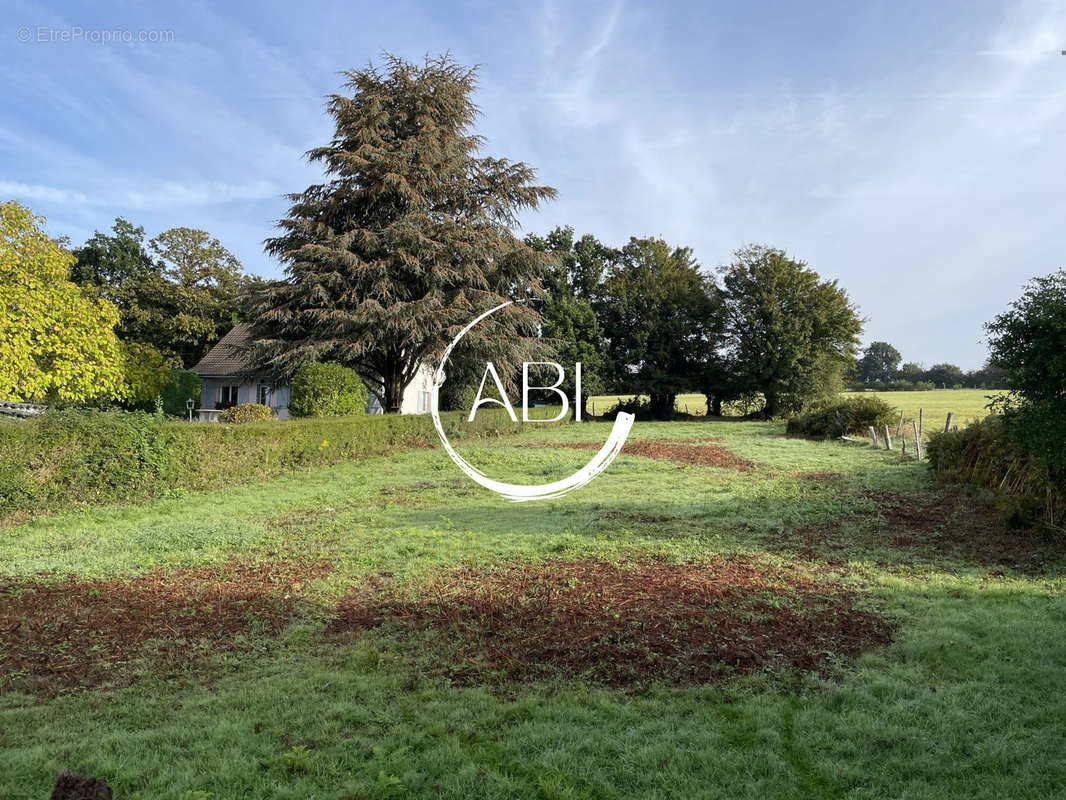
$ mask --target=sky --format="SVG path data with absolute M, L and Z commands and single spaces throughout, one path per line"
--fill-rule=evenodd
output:
M 673 245 L 689 246 L 707 271 L 729 262 L 734 250 L 752 242 L 779 247 L 845 288 L 867 321 L 863 339 L 893 342 L 907 361 L 979 367 L 986 356 L 982 325 L 1019 295 L 1027 279 L 1066 267 L 1066 2 L 672 2 L 543 0 L 472 2 L 29 2 L 5 0 L 0 44 L 0 200 L 16 199 L 47 218 L 47 230 L 77 245 L 121 216 L 145 228 L 148 238 L 176 225 L 203 228 L 221 240 L 252 273 L 278 278 L 283 270 L 261 247 L 287 209 L 284 193 L 300 191 L 323 177 L 302 155 L 332 136 L 324 98 L 343 88 L 342 70 L 359 68 L 389 52 L 412 60 L 449 50 L 459 63 L 480 65 L 478 132 L 488 138 L 483 153 L 528 162 L 559 199 L 522 218 L 523 234 L 568 225 L 619 247 L 631 236 L 661 236 Z

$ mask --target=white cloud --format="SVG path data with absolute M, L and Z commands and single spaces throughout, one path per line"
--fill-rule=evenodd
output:
M 47 202 L 67 205 L 74 204 L 85 204 L 88 200 L 86 195 L 77 191 L 49 186 L 8 181 L 0 181 L 0 196 L 13 198 L 18 200 Z
M 275 185 L 267 181 L 256 181 L 240 184 L 233 184 L 216 181 L 189 183 L 170 181 L 164 181 L 156 187 L 146 190 L 131 190 L 121 193 L 118 198 L 112 198 L 109 202 L 117 200 L 122 204 L 138 209 L 152 209 L 161 210 L 194 206 L 206 206 L 230 203 L 234 201 L 272 199 L 276 198 L 282 193 Z

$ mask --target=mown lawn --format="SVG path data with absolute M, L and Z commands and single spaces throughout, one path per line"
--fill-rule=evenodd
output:
M 750 423 L 638 423 L 626 451 L 591 485 L 557 501 L 511 505 L 467 481 L 438 447 L 288 476 L 265 484 L 42 518 L 0 532 L 0 798 L 44 798 L 62 768 L 107 779 L 118 798 L 381 798 L 385 797 L 672 798 L 1060 797 L 1066 786 L 1066 562 L 1061 541 L 1001 528 L 972 500 L 929 486 L 924 465 L 870 447 L 785 438 L 779 426 Z M 459 448 L 492 477 L 539 481 L 560 477 L 587 460 L 609 426 L 597 423 L 543 430 Z

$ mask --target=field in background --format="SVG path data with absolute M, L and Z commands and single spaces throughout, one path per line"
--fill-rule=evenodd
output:
M 899 410 L 904 411 L 906 424 L 918 416 L 919 408 L 923 411 L 925 432 L 931 431 L 930 425 L 939 422 L 942 427 L 948 412 L 954 413 L 954 422 L 959 425 L 986 416 L 989 397 L 997 394 L 995 390 L 961 389 L 906 392 L 845 392 L 842 396 L 875 395 L 881 397 Z M 700 416 L 707 412 L 704 394 L 685 394 L 678 396 L 675 406 L 679 412 Z M 589 398 L 589 407 L 594 414 L 603 414 L 622 399 L 629 399 L 629 395 L 606 395 Z M 743 413 L 735 409 L 727 409 L 727 414 Z
M 917 418 L 920 409 L 923 415 L 924 431 L 928 433 L 933 430 L 942 430 L 948 413 L 954 413 L 953 424 L 961 426 L 971 421 L 985 417 L 989 413 L 987 407 L 992 397 L 1002 393 L 995 390 L 969 389 L 943 390 L 921 391 L 844 393 L 844 397 L 876 395 L 905 413 L 905 424 Z
M 1001 528 L 970 499 L 930 486 L 924 465 L 869 446 L 785 438 L 781 426 L 759 423 L 637 423 L 626 449 L 593 484 L 557 500 L 512 505 L 466 480 L 438 446 L 342 463 L 236 487 L 38 518 L 0 532 L 0 798 L 43 798 L 63 768 L 108 779 L 120 798 L 649 798 L 986 798 L 1055 796 L 1066 783 L 1066 599 L 1066 566 L 1058 544 Z M 550 481 L 584 463 L 606 437 L 610 424 L 590 422 L 457 445 L 470 461 L 498 480 Z

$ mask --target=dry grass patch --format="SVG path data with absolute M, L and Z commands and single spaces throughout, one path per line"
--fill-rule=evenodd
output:
M 700 443 L 678 443 L 678 440 L 666 439 L 656 440 L 631 440 L 626 442 L 622 450 L 623 453 L 654 459 L 666 460 L 701 466 L 735 470 L 742 472 L 752 471 L 755 467 L 754 462 L 736 455 L 721 445 Z M 587 442 L 557 442 L 551 446 L 575 449 L 589 449 L 598 450 L 603 443 Z M 706 443 L 717 439 L 706 439 Z

